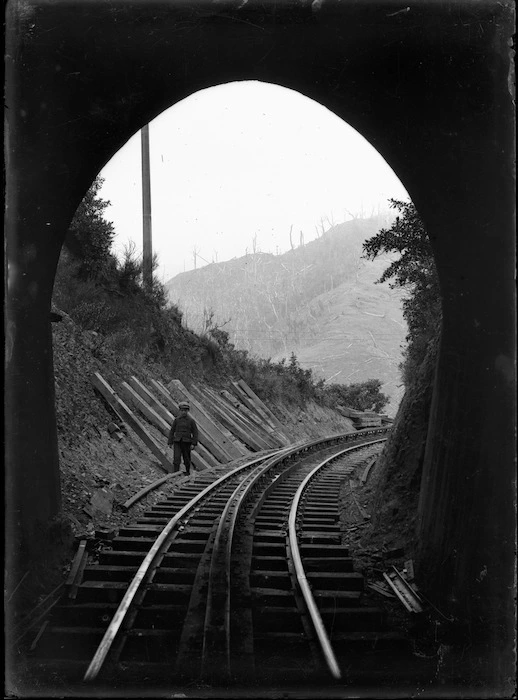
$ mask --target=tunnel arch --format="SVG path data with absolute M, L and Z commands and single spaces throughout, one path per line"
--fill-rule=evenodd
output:
M 49 311 L 54 272 L 68 223 L 95 174 L 128 137 L 173 102 L 224 77 L 225 81 L 254 76 L 292 88 L 324 104 L 359 132 L 378 150 L 404 184 L 425 223 L 434 249 L 444 297 L 443 331 L 425 461 L 420 536 L 426 546 L 422 554 L 424 575 L 432 576 L 439 604 L 454 607 L 459 618 L 484 630 L 499 675 L 509 663 L 509 640 L 513 640 L 514 504 L 514 284 L 513 107 L 508 87 L 513 6 L 487 0 L 479 3 L 457 0 L 416 4 L 403 12 L 390 1 L 343 3 L 333 0 L 310 4 L 297 0 L 274 4 L 194 1 L 96 4 L 88 1 L 55 3 L 36 1 L 8 5 L 7 87 L 8 117 L 7 254 L 11 268 L 7 307 L 10 354 L 7 387 L 7 490 L 12 499 L 7 535 L 12 543 L 8 565 L 16 566 L 19 552 L 36 557 L 35 533 L 59 511 L 59 483 Z

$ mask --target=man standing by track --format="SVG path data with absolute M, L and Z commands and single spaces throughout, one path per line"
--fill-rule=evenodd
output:
M 190 475 L 191 459 L 191 449 L 197 446 L 198 438 L 198 428 L 196 422 L 188 413 L 190 409 L 190 405 L 186 402 L 179 403 L 179 414 L 174 420 L 172 424 L 168 439 L 168 446 L 173 446 L 173 472 L 179 471 L 182 457 L 184 462 L 187 475 Z

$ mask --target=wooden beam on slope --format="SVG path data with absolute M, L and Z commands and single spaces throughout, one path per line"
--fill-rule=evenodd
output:
M 270 418 L 273 422 L 276 427 L 282 432 L 284 431 L 284 427 L 277 417 L 276 417 L 268 407 L 255 393 L 247 384 L 242 378 L 238 382 L 239 386 L 245 391 L 253 402 L 262 408 Z
M 123 381 L 121 387 L 125 395 L 138 409 L 146 418 L 149 422 L 161 431 L 164 436 L 168 437 L 170 429 L 170 427 L 139 395 L 130 385 Z M 194 467 L 200 471 L 211 467 L 199 453 L 193 452 L 191 458 Z
M 170 430 L 175 416 L 167 410 L 163 405 L 137 378 L 133 376 L 127 382 L 136 392 L 165 422 Z M 217 466 L 219 462 L 201 442 L 204 442 L 203 437 L 200 431 L 197 452 L 210 467 Z
M 279 446 L 283 446 L 287 444 L 287 440 L 277 429 L 272 427 L 267 421 L 260 418 L 259 414 L 251 410 L 233 394 L 226 390 L 222 390 L 218 393 L 226 403 L 226 405 L 230 404 L 241 417 L 245 417 L 255 426 L 267 434 L 275 447 Z
M 267 422 L 261 419 L 258 413 L 248 408 L 236 395 L 232 394 L 227 390 L 220 390 L 219 395 L 238 412 L 242 415 L 247 417 L 253 424 L 261 428 L 273 436 L 276 431 Z
M 196 400 L 195 398 L 179 380 L 172 380 L 167 387 L 170 392 L 177 401 L 188 401 L 194 418 L 227 453 L 230 460 L 237 459 L 247 454 L 246 448 L 240 449 L 236 443 L 234 438 L 226 429 L 211 418 L 201 403 Z
M 220 463 L 225 464 L 229 463 L 233 459 L 223 447 L 219 444 L 219 439 L 215 439 L 206 429 L 206 426 L 199 421 L 193 412 L 193 415 L 198 425 L 200 441 L 206 448 Z M 161 383 L 156 380 L 151 380 L 152 384 L 167 407 L 176 416 L 179 412 L 178 404 L 173 398 L 170 392 Z
M 152 453 L 159 460 L 160 468 L 169 473 L 173 471 L 173 466 L 159 445 L 125 403 L 120 399 L 109 385 L 97 371 L 91 378 L 91 381 L 94 386 L 111 406 L 120 413 L 124 421 L 130 426 Z
M 232 381 L 231 383 L 234 391 L 241 401 L 252 411 L 254 411 L 263 422 L 271 427 L 280 437 L 285 445 L 290 444 L 290 440 L 283 430 L 280 430 L 265 410 L 251 398 L 237 382 Z
M 276 448 L 280 446 L 279 442 L 274 435 L 269 432 L 263 424 L 251 420 L 246 414 L 242 413 L 226 400 L 224 397 L 213 390 L 210 390 L 210 394 L 214 396 L 214 399 L 222 410 L 229 413 L 235 420 L 239 426 L 243 426 L 246 430 L 250 430 L 252 435 L 257 435 L 261 443 L 265 443 L 268 449 Z
M 262 445 L 266 443 L 267 447 L 263 449 L 270 449 L 279 447 L 279 443 L 263 426 L 251 421 L 246 415 L 242 414 L 228 402 L 222 396 L 212 389 L 208 389 L 208 393 L 217 406 L 225 415 L 229 415 L 241 428 L 250 433 L 252 437 L 256 437 Z
M 219 403 L 217 395 L 213 392 L 207 389 L 203 390 L 193 386 L 192 388 L 199 396 L 204 397 L 206 401 L 210 402 L 211 409 L 218 420 L 222 423 L 238 438 L 253 451 L 260 451 L 272 449 L 272 445 L 263 440 L 253 429 L 252 425 L 246 425 L 238 420 L 223 406 Z

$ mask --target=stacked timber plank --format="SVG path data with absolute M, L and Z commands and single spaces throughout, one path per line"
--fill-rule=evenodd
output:
M 170 393 L 178 402 L 187 401 L 190 405 L 190 412 L 192 416 L 196 421 L 199 429 L 209 434 L 218 445 L 222 448 L 231 459 L 237 459 L 247 454 L 248 450 L 239 440 L 222 425 L 217 423 L 202 404 L 195 397 L 182 383 L 180 380 L 173 380 L 168 384 L 167 388 Z
M 103 397 L 120 418 L 123 421 L 131 428 L 150 450 L 158 460 L 159 467 L 164 471 L 169 472 L 173 471 L 173 466 L 169 459 L 160 445 L 148 431 L 145 426 L 121 398 L 117 394 L 100 374 L 96 372 L 92 375 L 91 380 L 92 384 Z
M 357 429 L 371 427 L 381 427 L 382 423 L 382 417 L 380 414 L 373 412 L 367 412 L 357 411 L 357 410 L 339 405 L 336 408 L 342 415 L 351 419 Z
M 193 386 L 193 391 L 204 403 L 215 418 L 222 423 L 252 451 L 270 450 L 289 444 L 289 438 L 276 429 L 270 422 L 265 421 L 258 410 L 254 410 L 241 403 L 238 398 L 226 390 L 221 390 L 219 393 L 209 388 L 201 389 Z
M 192 461 L 197 471 L 231 462 L 253 452 L 265 451 L 289 445 L 290 440 L 279 420 L 243 380 L 232 384 L 229 390 L 217 390 L 192 386 L 188 389 L 180 380 L 174 379 L 167 386 L 156 380 L 150 380 L 147 386 L 133 376 L 121 383 L 119 396 L 99 374 L 95 373 L 90 380 L 117 414 L 142 440 L 158 460 L 159 466 L 162 470 L 169 472 L 173 469 L 171 459 L 164 448 L 173 421 L 179 412 L 179 402 L 188 401 L 190 405 L 190 413 L 197 423 L 199 431 L 198 446 L 192 454 Z M 142 419 L 161 433 L 164 438 L 163 445 L 152 435 Z

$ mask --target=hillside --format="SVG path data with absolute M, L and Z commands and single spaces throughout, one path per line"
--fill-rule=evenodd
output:
M 279 360 L 295 353 L 302 367 L 312 369 L 317 377 L 342 383 L 357 382 L 378 377 L 383 382 L 383 391 L 392 398 L 387 410 L 394 415 L 403 392 L 398 370 L 406 329 L 401 310 L 401 293 L 390 289 L 389 284 L 375 285 L 389 259 L 381 257 L 372 263 L 362 259 L 362 244 L 388 222 L 377 217 L 350 221 L 333 227 L 316 240 L 281 255 L 257 253 L 177 275 L 166 284 L 169 299 L 181 309 L 187 326 L 198 332 L 210 325 L 224 328 L 234 345 L 255 355 Z

